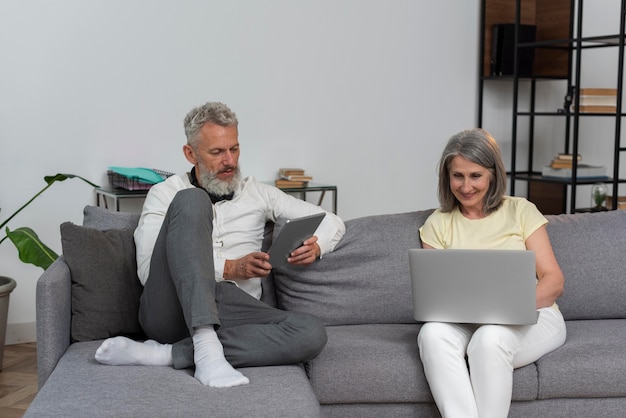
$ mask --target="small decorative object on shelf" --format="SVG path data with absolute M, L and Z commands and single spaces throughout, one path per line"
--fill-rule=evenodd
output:
M 591 204 L 593 212 L 602 211 L 606 211 L 607 209 L 605 205 L 606 199 L 608 192 L 607 186 L 603 183 L 599 182 L 593 185 L 591 191 Z

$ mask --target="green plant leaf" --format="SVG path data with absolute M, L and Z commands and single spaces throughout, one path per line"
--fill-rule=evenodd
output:
M 31 264 L 47 269 L 58 256 L 58 255 L 44 244 L 41 241 L 32 229 L 24 227 L 11 231 L 6 227 L 6 235 L 0 239 L 1 245 L 7 238 L 11 240 L 18 250 L 19 255 L 19 259 L 23 262 Z M 44 176 L 45 186 L 29 200 L 6 219 L 0 222 L 0 230 L 6 226 L 11 220 L 34 200 L 43 193 L 56 182 L 74 178 L 78 178 L 96 188 L 99 186 L 80 176 L 72 174 L 65 174 L 59 173 L 53 176 Z
M 92 186 L 96 188 L 100 187 L 96 184 L 80 176 L 72 174 L 68 174 L 58 173 L 56 175 L 52 176 L 46 176 L 44 177 L 44 181 L 49 185 L 57 181 L 65 181 L 65 180 L 74 178 L 78 178 L 82 180 Z
M 66 174 L 58 173 L 53 176 L 45 176 L 44 181 L 48 184 L 36 194 L 16 211 L 5 220 L 0 223 L 0 228 L 4 227 L 10 221 L 19 213 L 25 208 L 34 200 L 43 193 L 57 181 L 64 181 L 68 179 L 77 178 L 82 180 L 92 186 L 98 188 L 99 186 L 80 176 L 72 174 Z M 0 243 L 6 239 L 6 237 L 0 240 Z
M 22 262 L 31 264 L 46 269 L 58 258 L 57 254 L 43 243 L 32 229 L 27 227 L 21 227 L 12 231 L 11 232 L 7 226 L 6 231 L 7 237 L 14 243 L 19 253 L 19 258 Z

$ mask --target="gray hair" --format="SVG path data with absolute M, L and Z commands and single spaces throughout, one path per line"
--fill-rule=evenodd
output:
M 489 170 L 491 174 L 490 185 L 485 198 L 483 209 L 486 215 L 496 210 L 502 203 L 506 188 L 506 173 L 499 146 L 491 134 L 484 130 L 476 128 L 462 131 L 451 137 L 443 151 L 438 167 L 439 173 L 438 195 L 442 212 L 449 212 L 460 204 L 450 189 L 450 163 L 454 157 L 460 156 Z
M 238 122 L 236 114 L 230 108 L 224 104 L 219 102 L 209 102 L 193 109 L 187 114 L 184 120 L 184 124 L 185 134 L 187 138 L 187 142 L 195 149 L 197 144 L 197 137 L 200 130 L 205 124 L 210 123 L 225 127 L 232 126 L 238 127 Z

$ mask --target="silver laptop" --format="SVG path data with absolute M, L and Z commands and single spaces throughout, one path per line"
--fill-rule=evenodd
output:
M 409 249 L 409 256 L 414 308 L 414 316 L 417 321 L 434 322 L 523 325 L 536 323 L 538 316 L 536 308 L 536 276 L 534 252 L 521 250 L 505 250 L 449 249 L 445 250 L 425 249 Z

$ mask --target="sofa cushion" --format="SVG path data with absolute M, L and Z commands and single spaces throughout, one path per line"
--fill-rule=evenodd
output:
M 323 351 L 314 359 L 310 361 L 309 375 L 313 389 L 321 404 L 335 404 L 350 403 L 433 402 L 432 396 L 425 378 L 417 347 L 417 337 L 421 324 L 364 324 L 362 325 L 344 325 L 327 327 L 328 342 Z
M 72 311 L 71 334 L 72 341 L 85 341 L 105 338 L 117 335 L 127 335 L 136 337 L 142 333 L 138 321 L 138 307 L 142 288 L 137 275 L 133 229 L 112 229 L 104 231 L 80 226 L 67 222 L 61 225 L 61 239 L 64 258 L 71 272 L 72 286 Z
M 118 367 L 99 364 L 92 358 L 101 341 L 73 343 L 60 360 L 46 383 L 40 390 L 24 416 L 29 418 L 38 417 L 252 417 L 296 417 L 303 418 L 320 416 L 320 408 L 302 365 L 240 368 L 241 372 L 251 380 L 249 384 L 226 389 L 203 386 L 193 376 L 193 369 L 176 370 L 171 367 L 143 366 Z
M 370 216 L 346 221 L 346 233 L 333 252 L 325 255 L 322 259 L 309 266 L 296 266 L 290 265 L 274 270 L 277 302 L 279 308 L 309 313 L 319 317 L 328 325 L 382 323 L 414 323 L 408 257 L 408 249 L 420 247 L 419 228 L 433 210 L 406 213 Z
M 611 319 L 607 320 L 591 320 L 567 321 L 567 339 L 564 345 L 558 349 L 544 356 L 536 362 L 540 376 L 539 387 L 539 399 L 567 398 L 626 397 L 626 363 L 624 359 L 624 347 L 626 347 L 626 319 Z
M 547 228 L 556 257 L 565 277 L 565 287 L 564 292 L 557 302 L 566 320 L 579 319 L 595 319 L 626 318 L 626 287 L 624 283 L 626 276 L 626 210 L 617 210 L 605 212 L 547 216 L 549 223 Z
M 396 403 L 434 402 L 425 377 L 417 346 L 417 337 L 421 324 L 365 324 L 362 325 L 327 326 L 328 342 L 322 353 L 310 362 L 309 373 L 311 384 L 321 404 L 344 404 L 365 403 L 369 404 Z M 514 370 L 512 400 L 536 400 L 538 388 L 538 376 L 535 363 Z

